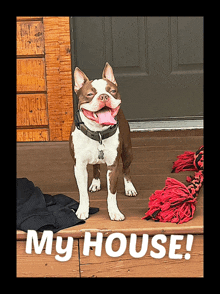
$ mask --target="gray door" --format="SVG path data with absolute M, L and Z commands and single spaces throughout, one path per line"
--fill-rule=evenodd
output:
M 122 107 L 128 120 L 149 120 L 175 118 L 201 118 L 203 114 L 203 17 L 71 17 L 72 56 L 73 66 L 77 66 L 84 71 L 90 79 L 100 78 L 105 62 L 108 61 L 113 68 L 122 98 Z

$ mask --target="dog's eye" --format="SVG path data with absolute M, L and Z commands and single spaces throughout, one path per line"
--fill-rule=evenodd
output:
M 87 94 L 87 97 L 92 97 L 93 95 L 93 93 L 91 92 Z
M 114 94 L 116 93 L 116 89 L 115 91 L 114 89 L 110 91 L 113 95 Z

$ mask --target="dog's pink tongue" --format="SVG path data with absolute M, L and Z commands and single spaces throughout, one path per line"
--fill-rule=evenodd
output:
M 113 125 L 117 123 L 114 118 L 111 114 L 111 111 L 103 111 L 95 113 L 97 114 L 99 120 L 99 124 L 108 125 Z

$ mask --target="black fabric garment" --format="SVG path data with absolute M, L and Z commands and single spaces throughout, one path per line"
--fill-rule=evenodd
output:
M 41 232 L 45 230 L 51 230 L 55 233 L 60 230 L 80 224 L 86 223 L 84 222 L 86 221 L 78 219 L 75 213 L 79 205 L 79 203 L 73 199 L 65 195 L 61 194 L 56 195 L 52 196 L 48 194 L 43 194 L 42 191 L 26 178 L 19 178 L 16 180 L 17 194 L 17 229 L 27 232 L 27 230 L 35 230 Z M 89 214 L 94 214 L 100 210 L 97 208 L 89 208 Z

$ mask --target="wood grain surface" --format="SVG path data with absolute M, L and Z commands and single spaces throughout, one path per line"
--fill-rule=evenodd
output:
M 17 265 L 17 276 L 47 276 L 116 277 L 203 277 L 203 188 L 199 193 L 196 211 L 192 220 L 181 225 L 141 220 L 147 210 L 149 197 L 155 190 L 163 188 L 167 177 L 172 177 L 186 183 L 186 175 L 193 175 L 194 172 L 182 172 L 178 174 L 171 174 L 172 163 L 178 155 L 186 151 L 196 151 L 203 143 L 203 134 L 199 131 L 163 132 L 160 137 L 160 132 L 150 134 L 146 133 L 132 134 L 132 142 L 134 157 L 131 170 L 132 180 L 138 192 L 137 197 L 125 197 L 124 192 L 123 179 L 121 174 L 118 183 L 118 190 L 117 199 L 119 208 L 127 218 L 121 222 L 110 221 L 107 210 L 106 166 L 101 165 L 101 180 L 102 190 L 96 193 L 90 193 L 90 206 L 99 208 L 99 212 L 89 217 L 85 224 L 65 229 L 54 235 L 54 244 L 57 236 L 61 236 L 65 239 L 71 235 L 74 239 L 74 251 L 70 260 L 63 263 L 56 261 L 53 255 L 27 255 L 24 251 L 26 232 L 17 231 L 18 254 Z M 41 142 L 37 143 L 17 143 L 17 177 L 26 177 L 34 182 L 45 193 L 55 194 L 62 193 L 78 201 L 79 199 L 78 190 L 73 173 L 72 161 L 69 151 L 67 142 Z M 138 246 L 140 246 L 142 234 L 148 234 L 151 238 L 157 234 L 163 234 L 167 236 L 168 240 L 170 235 L 175 234 L 181 235 L 194 234 L 194 240 L 190 260 L 171 260 L 168 256 L 169 241 L 164 245 L 167 252 L 164 258 L 159 260 L 152 258 L 149 254 L 151 246 L 144 257 L 137 259 L 130 256 L 128 247 L 124 254 L 117 258 L 110 257 L 106 254 L 104 246 L 107 237 L 115 232 L 125 234 L 129 245 L 130 234 L 135 233 L 138 237 Z M 103 252 L 101 257 L 95 257 L 93 247 L 88 257 L 83 255 L 83 247 L 85 232 L 90 232 L 92 237 L 96 238 L 97 232 L 103 232 Z M 186 254 L 185 236 L 183 241 L 178 241 L 182 247 L 177 253 Z M 88 166 L 89 176 L 89 185 L 92 179 L 92 166 Z M 113 250 L 117 249 L 117 239 L 113 245 Z M 32 268 L 35 261 L 37 266 Z
M 50 133 L 50 141 L 59 141 L 68 140 L 71 127 L 73 120 L 73 104 L 72 83 L 71 60 L 70 42 L 69 21 L 69 17 L 44 17 L 45 52 L 46 63 L 47 85 L 48 109 Z
M 64 141 L 68 140 L 73 118 L 72 74 L 71 69 L 70 42 L 70 38 L 69 17 L 17 17 L 17 42 L 16 46 L 17 64 L 17 142 L 34 141 Z

